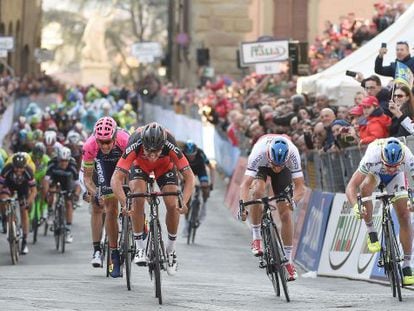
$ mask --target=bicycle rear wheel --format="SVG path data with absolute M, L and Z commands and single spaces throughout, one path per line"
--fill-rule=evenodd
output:
M 191 217 L 191 226 L 193 227 L 192 232 L 192 243 L 194 244 L 195 237 L 197 229 L 199 225 L 199 218 L 200 204 L 197 200 L 196 202 L 194 202 L 192 209 L 193 211 Z
M 152 238 L 153 256 L 153 260 L 152 264 L 153 264 L 154 279 L 155 293 L 155 297 L 158 298 L 159 304 L 162 304 L 162 300 L 161 279 L 161 274 L 160 247 L 159 243 L 160 239 L 160 235 L 158 222 L 155 218 L 152 222 L 151 234 Z
M 270 232 L 270 247 L 273 259 L 275 260 L 274 265 L 280 280 L 287 302 L 290 302 L 290 298 L 288 289 L 287 284 L 287 272 L 282 261 L 283 254 L 282 247 L 283 247 L 281 242 L 280 237 L 274 224 L 269 228 Z
M 126 277 L 127 289 L 131 291 L 131 255 L 132 237 L 131 222 L 129 216 L 125 215 L 123 218 L 122 222 L 123 228 L 122 227 L 123 235 L 123 245 L 122 243 L 124 257 L 124 261 L 126 273 Z
M 59 225 L 60 231 L 61 247 L 61 251 L 62 255 L 65 251 L 66 237 L 66 228 L 64 218 L 64 211 L 63 206 L 60 206 L 59 210 L 60 210 Z

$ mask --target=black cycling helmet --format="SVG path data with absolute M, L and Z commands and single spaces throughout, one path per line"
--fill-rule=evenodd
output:
M 163 127 L 159 124 L 155 122 L 148 124 L 144 127 L 144 128 L 142 132 L 142 142 L 144 149 L 153 151 L 157 151 L 162 149 L 166 141 L 166 133 Z
M 33 156 L 34 157 L 38 159 L 44 157 L 42 156 L 46 153 L 46 149 L 45 145 L 41 142 L 37 142 L 34 147 L 32 152 Z
M 17 168 L 23 168 L 25 167 L 27 163 L 27 159 L 26 158 L 22 152 L 17 152 L 19 153 L 14 154 L 12 158 L 12 162 L 14 167 Z

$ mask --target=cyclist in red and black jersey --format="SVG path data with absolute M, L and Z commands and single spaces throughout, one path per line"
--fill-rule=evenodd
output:
M 178 209 L 177 197 L 169 196 L 163 198 L 167 209 L 166 218 L 166 224 L 168 232 L 168 239 L 166 245 L 167 258 L 168 262 L 167 267 L 167 274 L 174 275 L 177 269 L 177 261 L 175 247 L 180 214 L 186 213 L 188 209 L 186 205 L 190 198 L 194 187 L 194 176 L 192 171 L 186 158 L 177 146 L 175 139 L 172 134 L 167 131 L 160 125 L 156 123 L 150 123 L 144 127 L 137 129 L 135 133 L 130 137 L 127 148 L 118 162 L 116 169 L 112 177 L 111 184 L 114 193 L 123 208 L 126 204 L 126 197 L 122 188 L 122 183 L 126 175 L 129 173 L 129 184 L 132 192 L 145 192 L 149 175 L 153 171 L 158 185 L 163 192 L 178 191 L 177 169 L 182 174 L 185 182 L 183 193 L 183 209 Z M 145 265 L 146 259 L 142 228 L 144 227 L 144 207 L 145 199 L 141 198 L 137 198 L 134 202 L 134 208 L 132 212 L 132 218 L 136 248 L 136 252 L 134 262 L 139 265 Z

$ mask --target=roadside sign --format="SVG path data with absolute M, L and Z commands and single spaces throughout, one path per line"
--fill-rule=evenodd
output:
M 6 58 L 8 54 L 7 50 L 0 50 L 0 58 Z
M 154 57 L 151 55 L 144 55 L 137 57 L 138 61 L 142 63 L 150 63 L 154 62 Z
M 12 37 L 0 36 L 0 50 L 3 50 L 10 51 L 14 50 L 14 37 Z
M 139 42 L 141 43 L 136 43 L 132 45 L 131 52 L 132 55 L 137 58 L 140 59 L 140 57 L 152 56 L 154 58 L 162 57 L 163 54 L 161 44 L 158 42 Z
M 50 50 L 42 48 L 36 48 L 34 51 L 34 56 L 36 59 L 38 63 L 49 61 L 53 61 L 54 59 L 54 52 Z
M 288 44 L 288 40 L 282 40 L 280 41 L 256 42 L 247 42 L 241 43 L 241 63 L 243 66 L 255 64 L 260 63 L 269 63 L 285 61 L 289 59 Z
M 276 74 L 281 72 L 283 67 L 281 63 L 275 62 L 271 63 L 257 63 L 255 66 L 255 71 L 256 73 L 261 75 L 266 74 Z

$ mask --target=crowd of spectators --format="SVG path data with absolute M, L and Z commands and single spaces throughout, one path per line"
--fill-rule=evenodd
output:
M 331 66 L 348 55 L 384 30 L 397 20 L 406 10 L 406 4 L 399 1 L 394 3 L 378 2 L 374 4 L 375 14 L 370 18 L 358 18 L 355 13 L 351 12 L 346 15 L 340 17 L 337 25 L 330 21 L 326 21 L 324 29 L 321 35 L 316 37 L 314 43 L 310 45 L 309 51 L 310 63 L 310 69 L 312 74 L 321 71 Z

